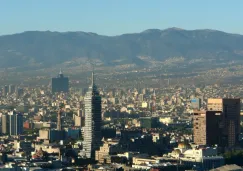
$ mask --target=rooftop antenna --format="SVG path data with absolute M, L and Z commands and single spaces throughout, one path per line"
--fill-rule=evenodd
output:
M 92 73 L 91 84 L 93 87 L 94 83 L 94 65 L 91 61 L 92 69 Z
M 92 87 L 94 84 L 94 69 L 92 72 L 92 79 L 91 77 L 92 81 Z
M 62 69 L 60 67 L 59 75 L 63 74 L 62 73 Z

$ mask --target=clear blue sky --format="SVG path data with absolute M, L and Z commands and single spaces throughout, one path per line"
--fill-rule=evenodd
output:
M 186 29 L 204 29 L 204 28 L 221 30 L 223 31 L 243 34 L 243 0 L 0 0 L 0 35 L 16 33 L 25 31 L 36 30 L 67 31 L 80 31 L 93 32 L 105 35 L 117 35 L 125 33 L 141 32 L 141 31 L 152 28 L 164 29 L 170 27 L 178 27 Z

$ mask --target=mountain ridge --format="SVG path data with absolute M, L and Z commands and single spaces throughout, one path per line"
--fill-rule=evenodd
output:
M 204 29 L 190 30 L 186 30 L 179 28 L 173 27 L 164 30 L 156 29 L 148 29 L 138 33 L 129 33 L 116 36 L 110 36 L 100 35 L 95 33 L 79 31 L 75 32 L 38 31 L 26 31 L 26 32 L 0 36 L 0 68 L 11 67 L 23 67 L 33 65 L 39 65 L 42 67 L 50 67 L 67 62 L 74 61 L 74 65 L 79 65 L 79 63 L 75 63 L 77 59 L 85 58 L 98 60 L 103 66 L 111 66 L 127 64 L 134 64 L 138 66 L 145 66 L 150 64 L 139 57 L 140 56 L 146 56 L 155 61 L 164 61 L 171 58 L 178 57 L 182 57 L 186 60 L 196 59 L 201 58 L 205 59 L 228 60 L 243 60 L 243 35 L 228 33 L 216 30 Z
M 38 30 L 31 30 L 20 32 L 15 33 L 11 34 L 6 34 L 0 35 L 0 37 L 4 36 L 8 36 L 20 34 L 34 32 L 40 32 L 45 33 L 43 32 L 56 33 L 64 33 L 62 34 L 69 33 L 88 33 L 100 36 L 113 37 L 120 36 L 128 34 L 138 34 L 143 33 L 147 31 L 157 31 L 155 30 L 160 31 L 176 30 L 179 31 L 203 31 L 216 32 L 220 32 L 228 34 L 235 35 L 243 36 L 243 34 L 237 33 L 233 33 L 219 30 L 215 29 L 206 29 L 208 28 L 202 29 L 185 29 L 177 27 L 170 27 L 163 29 L 159 29 L 153 28 L 144 30 L 140 32 L 134 32 L 124 33 L 116 35 L 109 35 L 99 34 L 94 32 L 76 31 L 59 31 L 43 30 L 44 31 Z

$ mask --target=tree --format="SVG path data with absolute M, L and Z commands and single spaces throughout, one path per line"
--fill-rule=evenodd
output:
M 225 160 L 225 164 L 235 164 L 241 166 L 243 166 L 243 162 L 242 164 L 243 158 L 243 150 L 236 150 L 238 151 L 233 151 L 227 152 L 224 154 Z

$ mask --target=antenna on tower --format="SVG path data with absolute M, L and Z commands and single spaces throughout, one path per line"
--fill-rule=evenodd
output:
M 94 74 L 95 66 L 94 62 L 90 59 L 88 59 L 89 64 L 90 63 L 92 70 L 91 84 L 93 87 L 94 83 Z
M 94 71 L 92 71 L 92 76 L 91 80 L 92 78 L 91 83 L 93 87 L 94 84 Z
M 60 67 L 59 75 L 63 74 L 62 73 L 62 69 Z
M 94 84 L 94 65 L 95 64 L 91 63 L 92 67 L 92 79 L 91 77 L 92 81 L 92 87 Z

